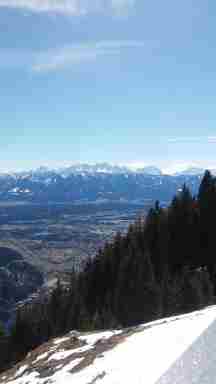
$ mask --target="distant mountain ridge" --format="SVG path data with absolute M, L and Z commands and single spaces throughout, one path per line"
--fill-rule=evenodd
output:
M 176 177 L 178 175 L 190 175 L 188 176 L 197 175 L 203 175 L 205 171 L 205 169 L 203 168 L 194 167 L 190 167 L 184 170 L 185 171 L 177 172 L 175 173 Z
M 125 202 L 140 202 L 158 199 L 162 201 L 169 201 L 185 182 L 194 194 L 197 193 L 204 170 L 199 168 L 191 168 L 183 172 L 173 175 L 169 175 L 163 174 L 159 168 L 153 166 L 149 166 L 142 168 L 130 168 L 125 166 L 111 165 L 106 163 L 92 164 L 79 164 L 53 170 L 46 167 L 41 167 L 35 170 L 6 174 L 0 174 L 0 201 L 20 201 L 37 203 L 56 202 L 67 202 L 75 203 L 120 201 Z
M 116 174 L 135 173 L 158 176 L 165 175 L 171 175 L 175 176 L 180 175 L 201 175 L 205 172 L 205 168 L 193 166 L 189 166 L 181 171 L 177 171 L 173 173 L 165 172 L 160 168 L 154 165 L 148 165 L 144 166 L 136 164 L 118 165 L 112 164 L 104 162 L 92 164 L 90 163 L 77 163 L 70 165 L 62 167 L 52 168 L 45 166 L 41 166 L 35 169 L 23 171 L 5 172 L 0 173 L 1 176 L 26 177 L 30 177 L 34 178 L 39 177 L 43 177 L 54 173 L 63 177 L 67 177 L 71 175 L 98 174 L 104 173 L 105 174 Z M 216 169 L 211 169 L 211 173 L 216 173 Z
M 23 177 L 28 176 L 36 177 L 39 176 L 41 177 L 48 174 L 55 173 L 64 177 L 67 177 L 74 174 L 80 174 L 78 175 L 89 174 L 101 174 L 99 173 L 111 174 L 137 173 L 151 174 L 154 175 L 162 175 L 162 170 L 155 166 L 143 166 L 115 165 L 104 162 L 100 163 L 90 164 L 86 163 L 79 163 L 57 168 L 50 168 L 45 166 L 41 166 L 38 168 L 32 170 L 15 172 L 3 173 L 9 175 L 18 176 L 18 177 L 22 175 Z

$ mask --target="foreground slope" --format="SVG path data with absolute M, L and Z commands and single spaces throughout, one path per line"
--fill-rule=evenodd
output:
M 0 384 L 49 384 L 91 384 L 95 383 L 108 384 L 124 384 L 129 383 L 142 384 L 170 384 L 213 383 L 216 375 L 216 320 L 216 307 L 212 306 L 205 309 L 185 315 L 168 318 L 135 327 L 122 330 L 91 333 L 81 333 L 73 331 L 61 338 L 52 340 L 38 348 L 29 354 L 24 361 L 20 363 L 12 369 L 0 375 Z

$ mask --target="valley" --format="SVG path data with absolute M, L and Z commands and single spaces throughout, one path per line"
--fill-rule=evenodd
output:
M 12 254 L 12 259 L 0 267 L 0 300 L 1 304 L 0 319 L 7 327 L 13 319 L 13 314 L 16 308 L 32 301 L 43 300 L 54 288 L 58 278 L 65 284 L 69 283 L 72 269 L 81 270 L 87 258 L 93 258 L 99 249 L 104 247 L 105 243 L 111 241 L 117 232 L 125 233 L 130 225 L 140 215 L 144 216 L 158 198 L 162 206 L 167 206 L 173 195 L 181 190 L 183 184 L 187 183 L 195 195 L 200 184 L 200 174 L 189 174 L 172 176 L 164 175 L 158 169 L 150 168 L 135 172 L 122 168 L 114 168 L 103 164 L 95 168 L 89 167 L 73 168 L 55 171 L 42 168 L 25 174 L 19 173 L 11 175 L 0 175 L 0 251 L 0 260 L 5 260 L 5 256 Z M 19 255 L 19 260 L 14 265 L 13 258 Z
M 133 172 L 125 168 L 114 168 L 104 164 L 93 167 L 72 168 L 55 171 L 42 168 L 25 174 L 0 175 L 0 249 L 5 250 L 0 253 L 0 260 L 4 259 L 6 254 L 19 255 L 19 261 L 14 271 L 13 260 L 2 266 L 0 270 L 1 275 L 0 294 L 1 307 L 0 320 L 7 324 L 12 321 L 14 311 L 17 307 L 36 300 L 40 300 L 52 291 L 58 278 L 66 285 L 70 280 L 70 276 L 73 269 L 80 270 L 88 258 L 93 258 L 99 249 L 103 247 L 105 243 L 111 241 L 117 232 L 126 233 L 128 226 L 138 217 L 145 214 L 158 198 L 162 206 L 166 206 L 174 194 L 179 191 L 184 183 L 188 184 L 195 195 L 200 182 L 200 174 L 170 176 L 164 175 L 157 169 L 151 168 Z M 31 274 L 35 277 L 32 283 Z M 13 294 L 18 289 L 18 295 Z M 7 301 L 4 300 L 7 292 Z
M 118 231 L 125 232 L 130 224 L 138 216 L 145 213 L 148 209 L 149 205 L 144 206 L 140 204 L 125 204 L 121 203 L 76 205 L 68 204 L 49 204 L 45 205 L 41 204 L 14 204 L 10 205 L 6 204 L 0 206 L 0 246 L 11 248 L 19 252 L 28 263 L 38 268 L 41 273 L 43 273 L 45 281 L 49 281 L 58 276 L 66 278 L 73 268 L 79 269 L 82 263 L 86 258 L 94 256 L 99 248 L 103 246 L 106 241 L 110 241 Z
M 144 214 L 147 210 L 148 206 L 121 203 L 76 205 L 70 204 L 33 204 L 4 202 L 0 206 L 0 300 L 1 304 L 0 319 L 8 328 L 13 320 L 14 312 L 17 307 L 45 297 L 54 287 L 58 278 L 65 283 L 69 282 L 72 269 L 80 269 L 87 258 L 94 256 L 99 248 L 112 239 L 118 231 L 125 232 L 130 224 L 140 215 Z

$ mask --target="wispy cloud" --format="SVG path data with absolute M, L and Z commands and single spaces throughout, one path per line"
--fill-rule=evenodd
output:
M 107 10 L 112 11 L 116 13 L 121 13 L 131 8 L 134 4 L 136 0 L 0 0 L 0 7 L 4 7 L 24 9 L 34 12 L 53 12 L 67 14 L 77 16 L 85 14 L 99 12 L 103 12 Z
M 216 143 L 216 136 L 193 136 L 191 137 L 173 137 L 168 139 L 168 142 L 171 143 Z
M 44 72 L 62 69 L 75 65 L 88 62 L 94 61 L 101 57 L 107 56 L 120 55 L 122 51 L 134 49 L 140 49 L 144 47 L 144 42 L 140 41 L 134 41 L 125 40 L 121 41 L 103 41 L 92 43 L 84 44 L 86 43 L 65 46 L 65 47 L 52 50 L 35 55 L 34 62 L 32 66 L 33 71 L 40 72 Z
M 4 49 L 0 50 L 0 69 L 15 70 L 22 70 L 41 73 L 67 69 L 81 65 L 89 64 L 106 57 L 118 56 L 125 52 L 129 52 L 142 49 L 146 46 L 143 41 L 129 40 L 105 40 L 103 41 L 88 43 L 78 43 L 65 46 L 44 51 L 23 50 L 15 49 Z
M 209 142 L 215 143 L 216 141 L 216 136 L 210 136 L 207 138 Z

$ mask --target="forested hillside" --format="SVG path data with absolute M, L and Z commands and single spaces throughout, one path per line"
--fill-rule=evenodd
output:
M 138 219 L 134 224 L 130 226 L 126 235 L 117 234 L 113 242 L 108 244 L 100 251 L 94 259 L 89 259 L 84 268 L 79 274 L 72 272 L 70 287 L 66 288 L 62 287 L 60 282 L 48 301 L 36 305 L 28 306 L 17 314 L 16 322 L 11 332 L 1 365 L 6 366 L 23 357 L 28 351 L 54 336 L 61 335 L 72 329 L 87 330 L 132 326 L 172 314 L 177 314 L 193 310 L 214 302 L 216 286 L 215 233 L 216 211 L 216 179 L 207 171 L 204 176 L 197 197 L 193 197 L 185 185 L 181 192 L 174 197 L 169 207 L 165 209 L 161 207 L 159 202 L 155 202 L 155 207 L 150 210 L 147 217 Z
M 15 310 L 16 306 L 19 301 L 24 300 L 30 295 L 36 291 L 43 283 L 44 279 L 42 274 L 39 269 L 27 262 L 20 253 L 12 248 L 8 248 L 0 245 L 0 320 L 7 328 L 13 320 L 13 314 Z

